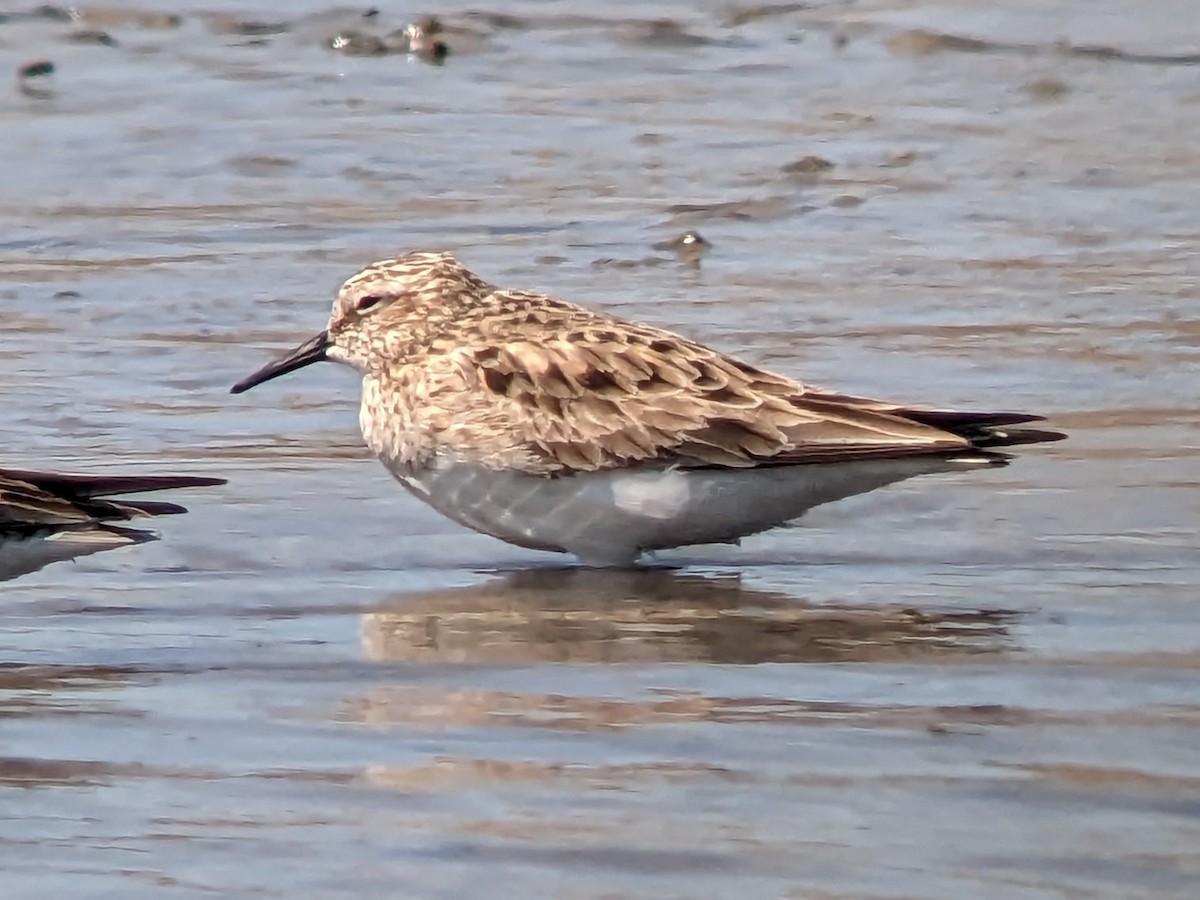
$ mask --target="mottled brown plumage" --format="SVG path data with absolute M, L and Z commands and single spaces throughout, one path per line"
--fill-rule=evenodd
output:
M 982 443 L 1001 445 L 1005 439 L 987 427 L 1036 420 L 1036 416 L 962 416 L 946 430 L 902 406 L 827 392 L 767 371 L 664 330 L 629 322 L 538 293 L 499 290 L 443 254 L 416 253 L 370 266 L 343 286 L 328 329 L 336 344 L 329 354 L 362 366 L 381 386 L 379 412 L 367 424 L 380 449 L 396 442 L 394 423 L 398 414 L 426 438 L 424 447 L 400 447 L 403 458 L 438 448 L 496 467 L 516 466 L 536 474 L 558 474 L 614 468 L 649 461 L 692 466 L 736 466 L 830 462 L 960 450 Z M 362 313 L 357 308 L 363 298 L 381 298 Z
M 338 294 L 326 332 L 237 385 L 235 393 L 324 357 L 347 363 L 363 374 L 362 430 L 369 447 L 409 487 L 428 470 L 456 465 L 541 478 L 644 471 L 743 470 L 837 465 L 919 457 L 1001 463 L 1005 457 L 988 448 L 1060 439 L 1059 433 L 1008 427 L 1040 419 L 1035 415 L 924 410 L 830 392 L 763 369 L 660 328 L 631 322 L 538 293 L 499 289 L 445 254 L 418 252 L 372 264 L 346 282 Z

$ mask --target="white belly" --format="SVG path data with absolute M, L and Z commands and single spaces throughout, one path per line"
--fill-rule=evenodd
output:
M 413 474 L 399 469 L 393 473 L 412 492 L 449 518 L 476 530 L 520 546 L 573 553 L 589 565 L 629 565 L 643 552 L 695 544 L 733 541 L 794 520 L 814 506 L 858 494 L 909 477 L 959 467 L 940 458 L 916 457 L 907 459 L 749 469 L 651 469 L 605 472 L 556 477 L 541 477 L 459 463 L 427 468 Z
M 0 581 L 32 572 L 52 563 L 62 561 L 151 539 L 152 535 L 129 531 L 128 535 L 102 528 L 89 531 L 70 531 L 56 532 L 49 529 L 30 535 L 0 534 Z

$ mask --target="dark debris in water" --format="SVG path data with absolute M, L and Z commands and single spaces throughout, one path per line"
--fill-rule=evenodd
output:
M 54 63 L 48 60 L 41 60 L 22 65 L 18 70 L 18 77 L 22 79 L 27 79 L 48 76 L 54 73 L 56 68 Z
M 814 180 L 835 168 L 835 164 L 827 159 L 814 155 L 806 155 L 781 167 L 781 172 L 788 176 L 805 180 Z
M 840 194 L 831 199 L 829 205 L 834 208 L 847 209 L 856 207 L 860 205 L 864 202 L 864 198 L 853 194 Z
M 66 42 L 84 45 L 95 45 L 113 47 L 118 45 L 117 40 L 106 31 L 95 29 L 82 29 L 68 34 L 65 38 Z
M 39 60 L 21 65 L 17 71 L 17 77 L 18 89 L 21 94 L 34 99 L 47 99 L 54 95 L 45 80 L 56 71 L 56 65 L 50 60 Z

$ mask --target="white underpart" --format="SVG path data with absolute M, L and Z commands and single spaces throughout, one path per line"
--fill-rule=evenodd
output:
M 442 462 L 415 472 L 396 465 L 392 473 L 417 496 L 448 517 L 471 528 L 520 546 L 573 553 L 589 565 L 629 565 L 646 551 L 698 544 L 733 541 L 793 521 L 811 508 L 918 475 L 965 467 L 974 461 L 951 461 L 941 457 L 910 457 L 898 459 L 743 469 L 645 469 L 546 477 L 458 462 Z
M 0 581 L 35 571 L 50 564 L 139 542 L 131 537 L 101 529 L 84 531 L 43 532 L 32 535 L 0 535 Z
M 619 510 L 649 519 L 668 521 L 676 517 L 686 509 L 691 491 L 687 475 L 677 469 L 658 472 L 650 471 L 615 475 L 610 478 L 614 504 Z

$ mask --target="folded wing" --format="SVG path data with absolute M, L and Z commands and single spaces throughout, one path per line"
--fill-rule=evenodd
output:
M 486 343 L 456 348 L 458 362 L 526 441 L 525 452 L 547 474 L 602 470 L 641 461 L 689 467 L 744 467 L 825 463 L 926 454 L 949 454 L 1061 438 L 1058 433 L 1008 427 L 1041 419 L 1029 414 L 920 410 L 813 388 L 651 327 L 590 318 L 588 311 L 563 304 L 562 323 L 539 321 L 541 331 L 552 326 L 553 339 Z

